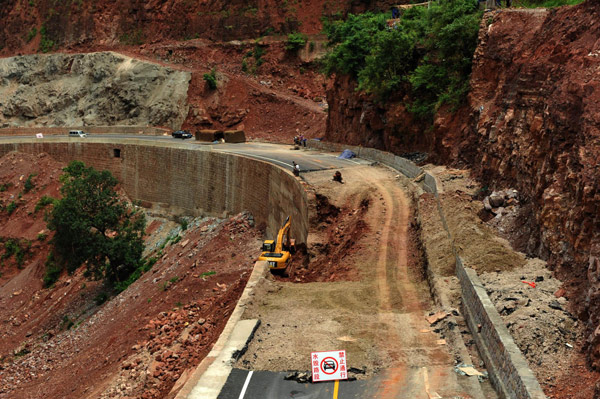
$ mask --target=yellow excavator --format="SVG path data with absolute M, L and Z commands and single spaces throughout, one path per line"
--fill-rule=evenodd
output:
M 283 226 L 279 231 L 276 240 L 264 240 L 262 247 L 262 252 L 258 260 L 263 261 L 267 261 L 270 270 L 273 271 L 277 270 L 282 271 L 286 269 L 292 258 L 292 254 L 295 253 L 295 240 L 290 238 L 291 219 L 288 215 Z

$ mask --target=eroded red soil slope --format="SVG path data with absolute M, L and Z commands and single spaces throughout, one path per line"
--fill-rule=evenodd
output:
M 299 31 L 309 34 L 319 33 L 322 28 L 322 18 L 351 12 L 356 13 L 371 9 L 389 10 L 391 5 L 408 1 L 379 0 L 366 2 L 346 0 L 314 0 L 304 1 L 252 0 L 248 1 L 230 0 L 204 0 L 192 2 L 183 0 L 154 0 L 150 1 L 128 0 L 119 2 L 101 1 L 58 2 L 46 0 L 18 0 L 4 3 L 0 10 L 0 53 L 7 54 L 37 51 L 42 40 L 49 49 L 76 47 L 82 45 L 102 45 L 155 43 L 167 40 L 185 40 L 195 38 L 203 38 L 220 41 L 251 39 L 270 33 L 286 34 L 290 32 Z
M 148 227 L 148 239 L 158 260 L 154 267 L 125 291 L 103 304 L 99 304 L 106 289 L 101 283 L 87 280 L 81 270 L 72 275 L 63 275 L 52 288 L 43 288 L 42 279 L 49 238 L 43 219 L 43 210 L 34 212 L 35 205 L 42 195 L 58 196 L 57 178 L 63 166 L 44 155 L 37 157 L 12 152 L 0 160 L 0 180 L 4 184 L 11 183 L 0 197 L 4 204 L 14 199 L 18 205 L 11 215 L 2 210 L 2 237 L 31 241 L 21 266 L 17 266 L 15 255 L 2 260 L 0 286 L 0 398 L 124 397 L 165 398 L 173 388 L 177 380 L 195 366 L 210 350 L 225 324 L 245 285 L 260 247 L 257 230 L 251 227 L 252 221 L 245 215 L 239 215 L 228 220 L 196 219 L 190 222 L 188 229 L 184 231 L 161 219 L 154 220 Z M 34 185 L 27 193 L 23 192 L 24 182 L 30 174 Z

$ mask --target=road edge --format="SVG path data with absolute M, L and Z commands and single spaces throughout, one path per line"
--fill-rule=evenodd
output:
M 260 324 L 260 320 L 256 319 L 246 320 L 240 320 L 254 289 L 260 280 L 265 276 L 267 268 L 265 261 L 256 261 L 252 273 L 240 298 L 225 327 L 210 352 L 190 375 L 180 377 L 186 381 L 178 381 L 173 388 L 181 387 L 174 399 L 216 399 L 219 394 L 229 375 L 234 361 L 244 353 L 256 330 Z

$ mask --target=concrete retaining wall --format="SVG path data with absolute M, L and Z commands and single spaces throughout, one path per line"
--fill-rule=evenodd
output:
M 449 230 L 438 193 L 437 185 L 434 177 L 427 173 L 410 161 L 386 152 L 366 148 L 314 141 L 309 141 L 308 146 L 316 149 L 339 152 L 349 148 L 361 157 L 377 161 L 400 171 L 408 177 L 413 178 L 425 172 L 421 184 L 424 190 L 435 194 L 438 209 L 444 227 L 452 243 L 452 248 L 456 261 L 456 272 L 460 282 L 465 317 L 481 355 L 488 369 L 492 383 L 500 395 L 505 398 L 526 399 L 546 399 L 545 395 L 526 360 L 513 340 L 504 323 L 487 294 L 485 289 L 474 270 L 466 267 L 457 252 Z
M 247 210 L 252 213 L 258 225 L 265 224 L 267 235 L 273 238 L 288 214 L 292 217 L 292 235 L 298 242 L 305 243 L 308 233 L 308 203 L 311 195 L 291 173 L 271 164 L 245 157 L 211 151 L 205 148 L 192 149 L 174 144 L 152 144 L 133 139 L 114 141 L 110 143 L 94 142 L 84 140 L 72 141 L 44 141 L 26 140 L 10 143 L 0 143 L 0 156 L 12 151 L 16 151 L 34 154 L 45 153 L 60 161 L 80 160 L 98 169 L 105 169 L 112 172 L 132 199 L 142 201 L 143 205 L 165 213 L 224 216 Z

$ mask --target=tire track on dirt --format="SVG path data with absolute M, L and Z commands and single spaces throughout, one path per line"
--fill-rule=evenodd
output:
M 437 336 L 431 333 L 423 333 L 428 327 L 423 315 L 429 308 L 430 299 L 427 291 L 411 272 L 409 266 L 408 250 L 410 205 L 405 193 L 395 181 L 372 179 L 375 194 L 381 199 L 374 208 L 374 214 L 381 215 L 373 222 L 381 225 L 381 238 L 378 249 L 376 280 L 379 302 L 379 320 L 386 326 L 381 342 L 398 365 L 387 370 L 376 398 L 432 398 L 449 387 L 456 386 L 455 376 L 449 374 L 452 360 L 446 350 L 436 342 Z

